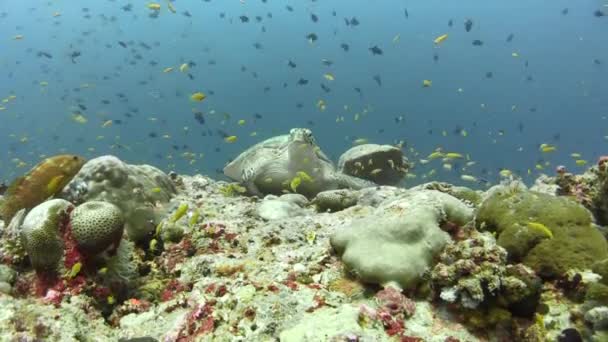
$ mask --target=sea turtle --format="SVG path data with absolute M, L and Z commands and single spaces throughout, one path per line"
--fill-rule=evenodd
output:
M 261 142 L 251 147 L 242 153 L 225 167 L 223 171 L 226 176 L 243 184 L 251 194 L 261 196 L 267 194 L 282 194 L 286 192 L 296 192 L 311 198 L 321 191 L 343 188 L 349 188 L 358 189 L 377 185 L 372 182 L 337 172 L 332 161 L 320 150 L 310 130 L 303 128 L 295 128 L 290 130 L 289 134 L 274 137 Z

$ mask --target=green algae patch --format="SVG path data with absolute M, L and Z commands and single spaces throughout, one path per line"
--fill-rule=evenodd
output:
M 495 232 L 498 244 L 508 251 L 509 260 L 513 262 L 522 262 L 533 269 L 544 278 L 553 278 L 561 275 L 570 269 L 590 269 L 594 262 L 608 257 L 608 244 L 600 231 L 593 226 L 591 214 L 582 206 L 569 198 L 504 187 L 495 190 L 481 205 L 477 213 L 476 222 L 479 229 Z

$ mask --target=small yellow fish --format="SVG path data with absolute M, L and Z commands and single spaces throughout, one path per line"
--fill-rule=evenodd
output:
M 581 158 L 582 155 L 579 153 L 573 153 L 569 155 L 572 156 L 570 157 L 577 159 Z
M 311 245 L 313 245 L 316 239 L 316 232 L 314 231 L 308 231 L 305 237 L 307 242 Z
M 173 5 L 170 1 L 167 1 L 167 6 L 169 11 L 173 13 L 176 13 L 176 11 Z
M 192 227 L 197 223 L 200 216 L 200 213 L 198 209 L 195 209 L 191 217 L 190 218 L 188 223 L 190 227 Z
M 317 107 L 322 111 L 324 111 L 326 109 L 326 105 L 324 100 L 320 99 L 317 103 Z
M 105 121 L 102 125 L 102 128 L 105 128 L 111 126 L 113 122 L 113 120 L 109 120 Z
M 114 297 L 115 296 L 109 295 L 107 298 L 107 302 L 109 305 L 113 305 L 116 301 Z
M 179 68 L 180 72 L 183 72 L 181 73 L 188 71 L 189 67 L 188 63 L 184 63 L 182 64 L 181 64 Z
M 510 55 L 512 55 L 512 57 L 519 57 L 519 54 L 516 52 L 514 52 Z
M 195 92 L 197 93 L 193 93 L 190 97 L 191 100 L 194 101 L 199 102 L 203 101 L 206 97 L 206 95 L 204 93 L 200 92 Z
M 462 154 L 453 152 L 450 152 L 445 154 L 445 158 L 452 159 L 460 159 L 465 157 Z
M 444 156 L 444 154 L 440 151 L 435 151 L 433 152 L 427 156 L 427 159 L 432 160 L 445 157 Z
M 356 139 L 351 143 L 356 146 L 357 145 L 361 145 L 366 144 L 368 143 L 368 139 L 364 138 L 360 138 Z
M 444 34 L 439 36 L 434 40 L 434 43 L 438 45 L 439 44 L 440 44 L 445 41 L 448 37 L 448 34 Z
M 549 238 L 553 238 L 553 234 L 551 230 L 545 225 L 541 223 L 537 222 L 527 222 L 527 224 L 528 228 L 541 232 Z
M 42 81 L 38 84 L 41 86 L 48 86 L 48 82 L 44 81 Z
M 324 78 L 329 81 L 334 81 L 335 79 L 334 75 L 330 73 L 327 73 L 323 75 Z
M 153 252 L 157 250 L 158 245 L 158 241 L 156 239 L 152 239 L 149 243 L 149 250 Z
M 231 136 L 225 137 L 224 139 L 226 143 L 232 143 L 236 142 L 238 138 L 236 137 L 238 136 L 233 135 Z
M 549 144 L 544 144 L 544 143 L 540 145 L 539 150 L 544 153 L 548 153 L 556 151 L 558 149 L 554 146 Z
M 393 43 L 397 43 L 400 39 L 400 34 L 398 34 L 393 38 L 392 42 L 393 40 Z
M 19 34 L 20 35 L 17 35 L 13 36 L 13 40 L 21 40 L 25 37 L 24 36 Z
M 472 182 L 477 182 L 477 178 L 471 175 L 468 175 L 464 174 L 460 176 L 463 181 Z
M 432 81 L 430 80 L 426 80 L 426 79 L 422 81 L 423 88 L 424 87 L 431 87 L 432 85 Z
M 155 187 L 150 190 L 153 193 L 159 193 L 163 190 L 159 187 Z
M 82 124 L 86 124 L 88 121 L 88 120 L 84 115 L 80 114 L 73 114 L 72 116 L 72 120 L 78 123 Z
M 54 12 L 52 16 L 54 17 L 58 17 L 62 15 L 61 14 L 60 12 Z
M 302 180 L 301 178 L 296 176 L 296 177 L 293 178 L 290 183 L 290 187 L 293 192 L 297 192 L 297 187 L 301 184 Z
M 499 173 L 500 176 L 506 178 L 510 177 L 512 175 L 512 171 L 511 171 L 507 169 L 502 169 Z
M 164 71 L 161 72 L 165 73 L 168 73 L 173 71 L 175 69 L 172 67 L 168 67 L 162 70 Z
M 313 178 L 304 171 L 299 171 L 297 172 L 296 173 L 297 177 L 301 178 L 301 180 L 303 180 L 307 182 L 312 182 L 313 180 Z
M 74 264 L 71 269 L 67 276 L 68 279 L 72 279 L 78 275 L 82 267 L 82 263 L 80 262 L 78 262 Z
M 239 123 L 237 124 L 241 126 L 245 125 L 246 121 L 243 119 L 240 120 L 236 123 Z
M 174 223 L 175 222 L 176 222 L 181 218 L 187 213 L 189 207 L 187 203 L 181 203 L 177 210 L 175 212 L 170 221 Z
M 157 11 L 161 9 L 161 5 L 157 3 L 149 3 L 147 6 L 148 8 L 152 10 Z
M 581 166 L 585 166 L 588 162 L 586 160 L 578 159 L 576 160 L 575 161 L 576 165 Z

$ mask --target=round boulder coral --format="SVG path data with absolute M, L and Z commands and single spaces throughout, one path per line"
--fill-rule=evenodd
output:
M 71 216 L 71 222 L 72 234 L 78 245 L 78 248 L 83 252 L 90 254 L 96 254 L 103 251 L 113 244 L 117 245 L 121 238 L 125 221 L 121 211 L 118 207 L 108 202 L 96 201 L 91 201 L 83 204 L 75 208 Z

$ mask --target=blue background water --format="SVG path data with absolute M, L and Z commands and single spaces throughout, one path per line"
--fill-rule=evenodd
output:
M 89 158 L 110 153 L 131 162 L 152 164 L 161 168 L 186 173 L 202 172 L 218 178 L 217 170 L 249 145 L 299 126 L 311 127 L 322 148 L 335 160 L 359 137 L 373 142 L 393 144 L 405 139 L 407 156 L 416 162 L 441 146 L 445 151 L 467 153 L 477 164 L 462 172 L 463 161 L 451 171 L 444 171 L 439 160 L 415 168 L 419 183 L 432 168 L 438 171 L 432 178 L 460 183 L 461 172 L 496 181 L 499 168 L 518 170 L 529 182 L 540 172 L 552 173 L 556 164 L 564 164 L 573 170 L 582 170 L 568 154 L 579 151 L 591 163 L 607 149 L 608 89 L 608 17 L 596 18 L 592 13 L 603 6 L 602 1 L 480 1 L 399 1 L 389 0 L 309 1 L 249 0 L 175 1 L 176 15 L 169 12 L 165 1 L 157 18 L 150 18 L 146 1 L 17 1 L 1 0 L 0 5 L 0 98 L 16 95 L 0 113 L 0 179 L 8 179 L 26 171 L 43 156 L 64 152 L 79 153 Z M 539 143 L 556 144 L 558 151 L 549 155 L 538 152 Z M 180 64 L 191 61 L 197 64 L 188 70 L 194 80 L 177 70 Z M 209 95 L 202 103 L 191 102 L 189 96 L 199 90 Z M 85 125 L 74 121 L 71 114 L 77 109 L 89 120 Z M 238 137 L 237 143 L 227 144 L 218 130 Z M 194 120 L 193 110 L 205 113 L 204 126 Z M 446 32 L 450 37 L 438 47 L 432 40 Z M 346 26 L 343 18 L 357 17 L 360 26 Z M 469 17 L 475 22 L 468 34 L 462 23 Z M 106 120 L 122 120 L 122 124 L 101 128 Z M 377 44 L 384 55 L 371 55 L 369 48 Z M 535 170 L 535 163 L 551 161 L 545 170 Z M 319 39 L 311 44 L 305 37 L 314 32 Z M 73 64 L 69 55 L 74 51 L 82 52 Z M 423 79 L 433 80 L 431 88 L 422 88 Z M 53 59 L 36 56 L 40 50 L 51 54 Z M 322 98 L 327 110 L 321 112 L 316 104 Z M 306 86 L 295 85 L 301 77 L 310 81 Z M 336 77 L 331 83 L 322 77 L 329 72 Z M 321 82 L 332 89 L 328 94 L 320 88 Z M 382 78 L 381 88 L 373 79 L 374 74 Z M 474 39 L 483 40 L 483 46 L 472 46 Z M 319 17 L 317 24 L 310 20 L 311 12 Z M 324 66 L 322 59 L 332 60 L 333 66 Z M 240 15 L 248 15 L 249 22 L 241 23 Z M 343 42 L 351 46 L 347 53 L 340 46 Z M 162 73 L 165 67 L 175 67 L 174 72 Z M 288 59 L 297 64 L 295 69 L 287 65 Z M 505 41 L 509 34 L 515 35 L 511 43 Z M 263 49 L 255 49 L 253 43 L 262 43 Z M 353 116 L 366 110 L 357 122 Z M 468 136 L 453 132 L 466 129 Z M 23 35 L 23 40 L 13 40 L 14 35 Z M 121 8 L 131 3 L 131 12 Z M 130 45 L 121 48 L 119 40 Z M 87 110 L 76 108 L 80 102 Z M 362 97 L 353 88 L 361 88 Z

